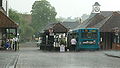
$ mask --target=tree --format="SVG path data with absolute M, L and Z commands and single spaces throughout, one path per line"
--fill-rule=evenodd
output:
M 64 22 L 62 21 L 67 20 L 63 17 L 59 17 L 55 19 L 58 21 L 56 22 Z
M 69 17 L 66 18 L 60 17 L 56 19 L 58 20 L 56 21 L 61 22 L 81 22 L 81 19 L 82 18 L 78 17 L 73 18 Z
M 56 18 L 55 18 L 57 14 L 54 7 L 51 6 L 51 5 L 48 1 L 44 0 L 38 0 L 40 1 L 35 1 L 33 5 L 32 6 L 32 11 L 31 9 L 32 15 L 31 13 L 32 17 L 32 25 L 31 23 L 32 26 L 35 30 L 35 32 L 38 32 L 48 23 L 56 21 Z
M 23 30 L 25 31 L 21 32 L 21 40 L 23 41 L 27 40 L 27 41 L 31 40 L 34 32 L 33 28 L 29 26 L 26 24 L 25 24 L 21 30 L 22 31 Z
M 13 20 L 18 23 L 19 21 L 20 23 L 20 17 L 19 13 L 15 10 L 11 9 L 9 9 L 9 17 Z
M 26 20 L 25 22 L 25 19 L 20 15 L 24 15 L 20 13 L 19 13 L 16 11 L 12 9 L 9 9 L 9 16 L 11 19 L 19 24 L 19 30 L 20 36 L 20 40 L 24 40 L 23 41 L 30 39 L 29 40 L 31 39 L 34 32 L 33 28 L 29 25 L 28 25 Z

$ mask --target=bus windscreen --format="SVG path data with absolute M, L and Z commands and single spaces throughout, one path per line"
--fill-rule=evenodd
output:
M 95 32 L 83 32 L 81 35 L 82 38 L 87 39 L 96 39 L 97 37 L 97 33 Z

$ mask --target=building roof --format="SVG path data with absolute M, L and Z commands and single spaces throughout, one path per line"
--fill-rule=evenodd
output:
M 93 25 L 93 27 L 97 28 L 101 28 L 105 23 L 111 16 L 110 16 L 106 18 L 97 24 Z
M 68 29 L 74 29 L 79 26 L 80 26 L 81 23 L 79 22 L 62 22 L 60 23 Z
M 96 14 L 93 18 L 92 17 L 90 21 L 89 19 L 89 25 L 87 25 L 87 29 L 88 28 L 94 27 L 92 26 L 95 25 L 102 21 L 102 20 L 106 18 L 104 16 L 100 14 Z
M 68 30 L 65 26 L 60 23 L 56 23 L 53 27 L 54 33 L 67 33 L 69 29 Z
M 113 28 L 117 27 L 120 28 L 119 24 L 120 26 L 120 11 L 102 11 L 99 13 L 91 13 L 90 17 L 79 26 L 79 28 L 99 28 L 101 32 L 110 32 L 114 29 Z
M 94 17 L 95 15 L 96 17 L 96 13 L 91 13 L 88 19 L 87 19 L 81 23 L 78 27 L 79 28 L 85 28 L 89 25 L 89 21 L 91 21 Z
M 112 29 L 117 27 L 120 28 L 120 14 L 117 12 L 113 12 L 112 16 L 109 17 L 108 20 L 106 20 L 104 24 L 100 27 L 100 30 L 103 32 L 110 32 L 114 30 Z
M 68 30 L 65 26 L 60 23 L 50 23 L 46 25 L 44 29 L 44 31 L 46 31 L 50 29 L 51 27 L 54 31 L 54 33 L 64 33 L 68 32 Z
M 87 19 L 84 21 L 83 20 L 83 24 L 82 22 L 78 27 L 79 28 L 86 28 L 89 23 L 87 22 L 91 19 L 89 18 Z
M 99 13 L 105 17 L 108 17 L 112 15 L 114 11 L 102 11 Z
M 58 23 L 49 23 L 45 26 L 43 30 L 45 31 L 46 30 L 50 30 L 48 29 L 53 28 L 55 34 L 56 33 L 64 33 L 68 32 L 68 30 L 77 28 L 80 24 L 79 22 L 60 22 Z
M 7 16 L 1 11 L 0 12 L 0 28 L 17 28 L 18 26 L 16 23 Z
M 48 29 L 53 27 L 56 23 L 49 23 L 43 28 L 43 32 L 44 30 L 48 30 Z
M 97 2 L 94 2 L 96 3 L 92 6 L 102 6 Z

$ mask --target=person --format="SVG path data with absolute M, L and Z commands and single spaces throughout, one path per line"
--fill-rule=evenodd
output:
M 77 42 L 75 38 L 73 37 L 71 40 L 71 45 L 70 50 L 73 51 L 75 50 L 76 44 Z
M 10 47 L 10 43 L 8 39 L 7 42 L 5 44 L 6 49 L 8 50 Z
M 12 49 L 13 43 L 13 39 L 9 39 L 10 45 L 10 49 Z
M 16 36 L 14 39 L 13 37 L 13 49 L 15 49 L 16 51 L 18 39 Z

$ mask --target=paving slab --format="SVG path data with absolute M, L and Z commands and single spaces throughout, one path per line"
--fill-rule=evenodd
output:
M 18 59 L 18 53 L 20 52 L 10 51 L 0 51 L 0 68 L 14 68 L 15 63 L 16 59 L 17 57 Z
M 113 51 L 107 51 L 103 52 L 106 53 L 104 54 L 111 57 L 120 58 L 120 51 L 116 50 L 111 50 Z

